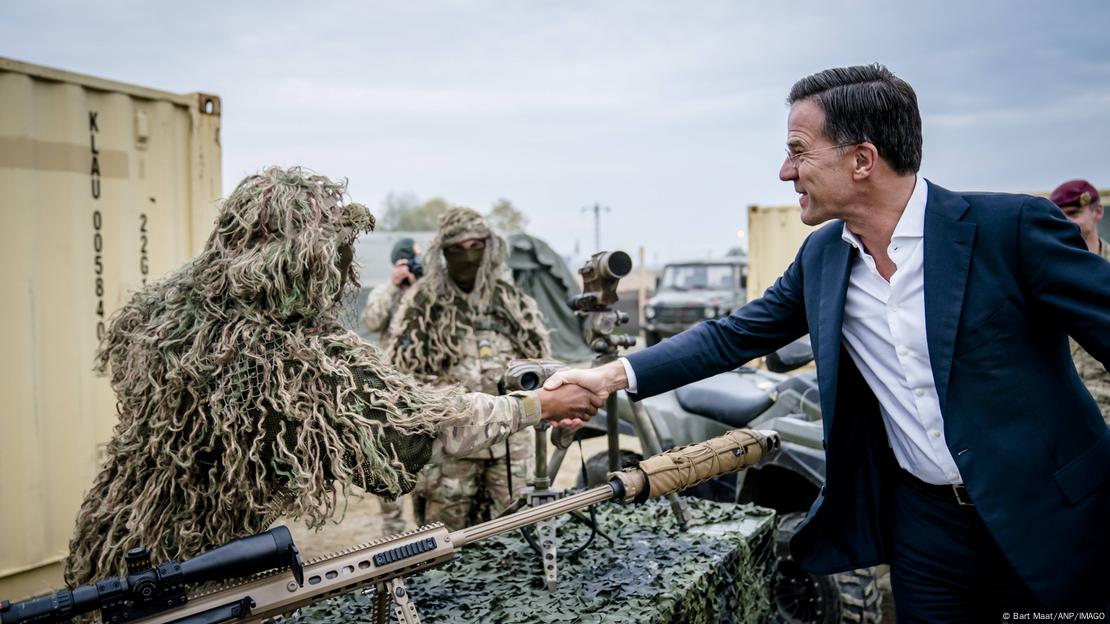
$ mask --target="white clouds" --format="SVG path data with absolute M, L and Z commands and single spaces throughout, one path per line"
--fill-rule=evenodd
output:
M 1031 119 L 1041 126 L 1061 122 L 1077 122 L 1087 119 L 1105 124 L 1107 120 L 1107 112 L 1110 108 L 1110 92 L 1085 93 L 1081 86 L 1077 85 L 1073 94 L 1027 105 L 1020 102 L 1007 102 L 964 112 L 933 113 L 922 121 L 927 125 L 936 127 L 985 129 L 990 128 L 1023 128 L 1028 126 Z M 1095 131 L 1106 132 L 1106 126 Z
M 916 86 L 926 121 L 926 163 L 938 182 L 955 187 L 1019 190 L 1052 186 L 1082 165 L 1110 180 L 1110 156 L 1098 149 L 1071 163 L 1063 136 L 1110 145 L 1110 128 L 1103 118 L 1110 92 L 1110 40 L 1077 36 L 1070 23 L 1100 23 L 1110 12 L 1100 1 L 1054 4 L 992 0 L 967 4 L 950 0 L 914 6 L 872 1 L 845 3 L 797 2 L 781 7 L 728 1 L 676 2 L 569 2 L 301 3 L 292 2 L 152 4 L 135 1 L 98 3 L 9 1 L 0 5 L 0 55 L 180 92 L 204 90 L 223 96 L 225 186 L 269 163 L 302 163 L 330 176 L 349 177 L 352 195 L 373 207 L 391 190 L 444 197 L 482 209 L 502 195 L 528 211 L 535 230 L 563 251 L 592 240 L 591 222 L 578 208 L 596 201 L 613 206 L 602 233 L 608 244 L 686 256 L 732 245 L 747 203 L 793 203 L 791 188 L 777 180 L 786 114 L 784 98 L 792 82 L 806 73 L 840 64 L 882 61 Z

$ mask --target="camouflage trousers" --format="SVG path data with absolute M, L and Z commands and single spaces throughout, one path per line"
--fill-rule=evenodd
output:
M 401 497 L 395 500 L 390 501 L 383 498 L 379 498 L 381 512 L 382 528 L 382 536 L 388 536 L 404 532 L 409 529 L 408 523 L 406 521 L 404 511 L 406 504 L 410 497 Z
M 495 517 L 519 497 L 534 475 L 534 446 L 522 442 L 532 440 L 533 430 L 529 429 L 513 435 L 510 460 L 512 488 L 510 492 L 506 460 L 502 453 L 494 453 L 497 457 L 475 455 L 460 459 L 451 459 L 436 465 L 427 465 L 421 472 L 413 493 L 416 519 L 419 525 L 440 521 L 451 530 L 457 530 Z
M 1110 373 L 1092 356 L 1083 349 L 1074 339 L 1070 339 L 1071 352 L 1077 372 L 1098 406 L 1106 423 L 1110 427 Z

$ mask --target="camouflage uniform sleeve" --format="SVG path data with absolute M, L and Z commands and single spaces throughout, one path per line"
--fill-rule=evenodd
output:
M 372 289 L 368 295 L 367 302 L 360 316 L 360 321 L 370 332 L 379 332 L 385 330 L 393 310 L 396 306 L 402 291 L 389 281 Z
M 462 457 L 479 450 L 501 443 L 513 433 L 539 423 L 541 411 L 539 399 L 529 393 L 515 393 L 505 396 L 496 396 L 480 393 L 469 393 L 462 398 L 463 408 L 455 416 L 440 423 L 429 463 L 439 463 L 445 459 Z
M 1097 403 L 1105 422 L 1110 426 L 1110 372 L 1091 355 L 1082 348 L 1075 340 L 1071 338 L 1070 343 L 1073 360 L 1079 375 L 1088 390 Z M 1100 255 L 1110 261 L 1110 244 L 1100 238 Z

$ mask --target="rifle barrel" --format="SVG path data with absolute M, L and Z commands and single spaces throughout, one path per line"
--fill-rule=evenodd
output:
M 535 507 L 529 508 L 482 523 L 471 527 L 467 527 L 451 533 L 449 537 L 455 548 L 460 548 L 470 543 L 510 531 L 556 516 L 580 509 L 593 504 L 610 500 L 618 496 L 612 482 Z

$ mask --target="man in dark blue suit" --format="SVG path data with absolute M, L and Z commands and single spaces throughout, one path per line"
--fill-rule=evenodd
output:
M 627 388 L 635 397 L 644 398 L 737 367 L 809 332 L 817 363 L 827 451 L 827 481 L 791 548 L 808 571 L 825 574 L 889 562 L 899 622 L 997 621 L 1003 612 L 1106 607 L 1110 591 L 1110 530 L 1110 433 L 1072 365 L 1067 338 L 1071 335 L 1105 367 L 1110 358 L 1110 264 L 1086 250 L 1077 228 L 1049 201 L 1028 196 L 951 192 L 917 176 L 921 157 L 921 121 L 914 89 L 880 65 L 830 69 L 800 80 L 791 90 L 786 158 L 779 173 L 800 195 L 802 221 L 810 225 L 829 223 L 806 239 L 793 263 L 766 293 L 722 320 L 705 323 L 658 345 L 601 368 L 565 372 L 548 382 L 553 387 L 568 380 L 601 392 Z

